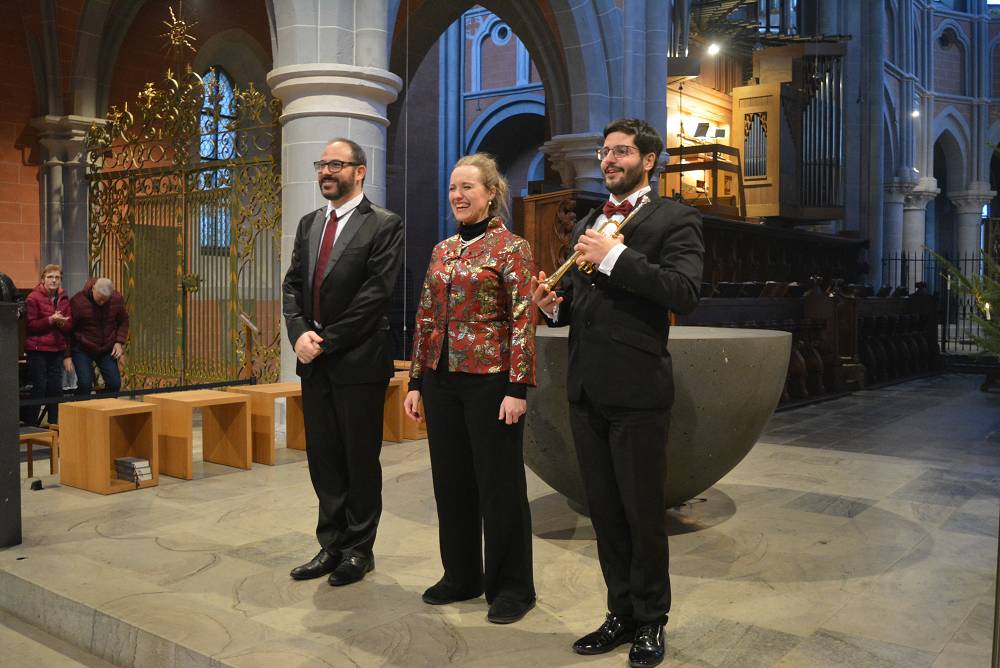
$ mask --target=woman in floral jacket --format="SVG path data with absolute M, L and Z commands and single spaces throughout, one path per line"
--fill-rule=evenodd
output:
M 69 298 L 61 286 L 61 269 L 59 265 L 49 264 L 42 269 L 40 282 L 29 294 L 26 300 L 26 333 L 25 346 L 28 374 L 32 387 L 31 398 L 57 397 L 62 394 L 63 370 L 72 370 L 67 338 L 72 326 Z M 39 421 L 39 405 L 23 407 L 21 418 L 26 424 L 37 425 Z M 48 404 L 48 422 L 55 425 L 58 421 L 58 404 Z
M 536 604 L 532 570 L 530 512 L 527 499 L 522 445 L 527 386 L 535 383 L 535 347 L 530 285 L 533 268 L 530 244 L 509 231 L 497 213 L 508 198 L 508 188 L 492 156 L 477 154 L 460 158 L 450 176 L 449 201 L 460 231 L 434 246 L 417 311 L 409 390 L 404 404 L 407 414 L 417 421 L 421 396 L 426 417 L 444 577 L 423 594 L 423 600 L 433 606 L 475 598 L 485 592 L 491 623 L 511 623 L 519 620 Z

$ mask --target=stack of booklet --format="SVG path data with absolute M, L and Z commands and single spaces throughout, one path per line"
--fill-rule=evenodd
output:
M 133 482 L 137 485 L 142 481 L 151 480 L 152 476 L 151 468 L 148 460 L 143 458 L 133 457 L 119 457 L 115 459 L 116 471 L 118 479 Z

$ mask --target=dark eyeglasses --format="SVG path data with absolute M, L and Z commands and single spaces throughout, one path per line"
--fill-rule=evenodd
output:
M 597 149 L 596 152 L 598 159 L 602 161 L 612 154 L 619 159 L 627 157 L 630 151 L 634 151 L 638 152 L 638 148 L 634 146 L 622 145 L 617 145 L 612 147 L 602 147 Z
M 336 160 L 331 160 L 325 161 L 322 160 L 313 162 L 313 166 L 317 172 L 321 172 L 325 169 L 327 169 L 332 173 L 338 173 L 346 166 L 360 166 L 362 163 Z

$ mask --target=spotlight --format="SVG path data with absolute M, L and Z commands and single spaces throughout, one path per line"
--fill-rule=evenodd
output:
M 920 115 L 920 111 L 917 109 L 913 109 L 910 114 L 912 118 L 918 118 Z
M 708 55 L 713 56 L 717 55 L 720 51 L 720 47 L 717 43 L 712 43 L 708 46 L 707 51 Z

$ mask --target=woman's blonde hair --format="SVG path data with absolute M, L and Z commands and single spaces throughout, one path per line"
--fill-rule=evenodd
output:
M 510 198 L 508 182 L 500 172 L 495 158 L 489 154 L 480 152 L 459 158 L 453 169 L 463 166 L 473 166 L 479 170 L 484 187 L 488 190 L 495 189 L 495 194 L 488 208 L 488 215 L 493 216 L 499 215 L 509 222 L 510 205 L 509 196 Z
M 41 271 L 40 278 L 43 279 L 49 273 L 54 271 L 59 273 L 61 278 L 62 271 L 60 265 L 56 264 L 48 264 L 43 267 Z

